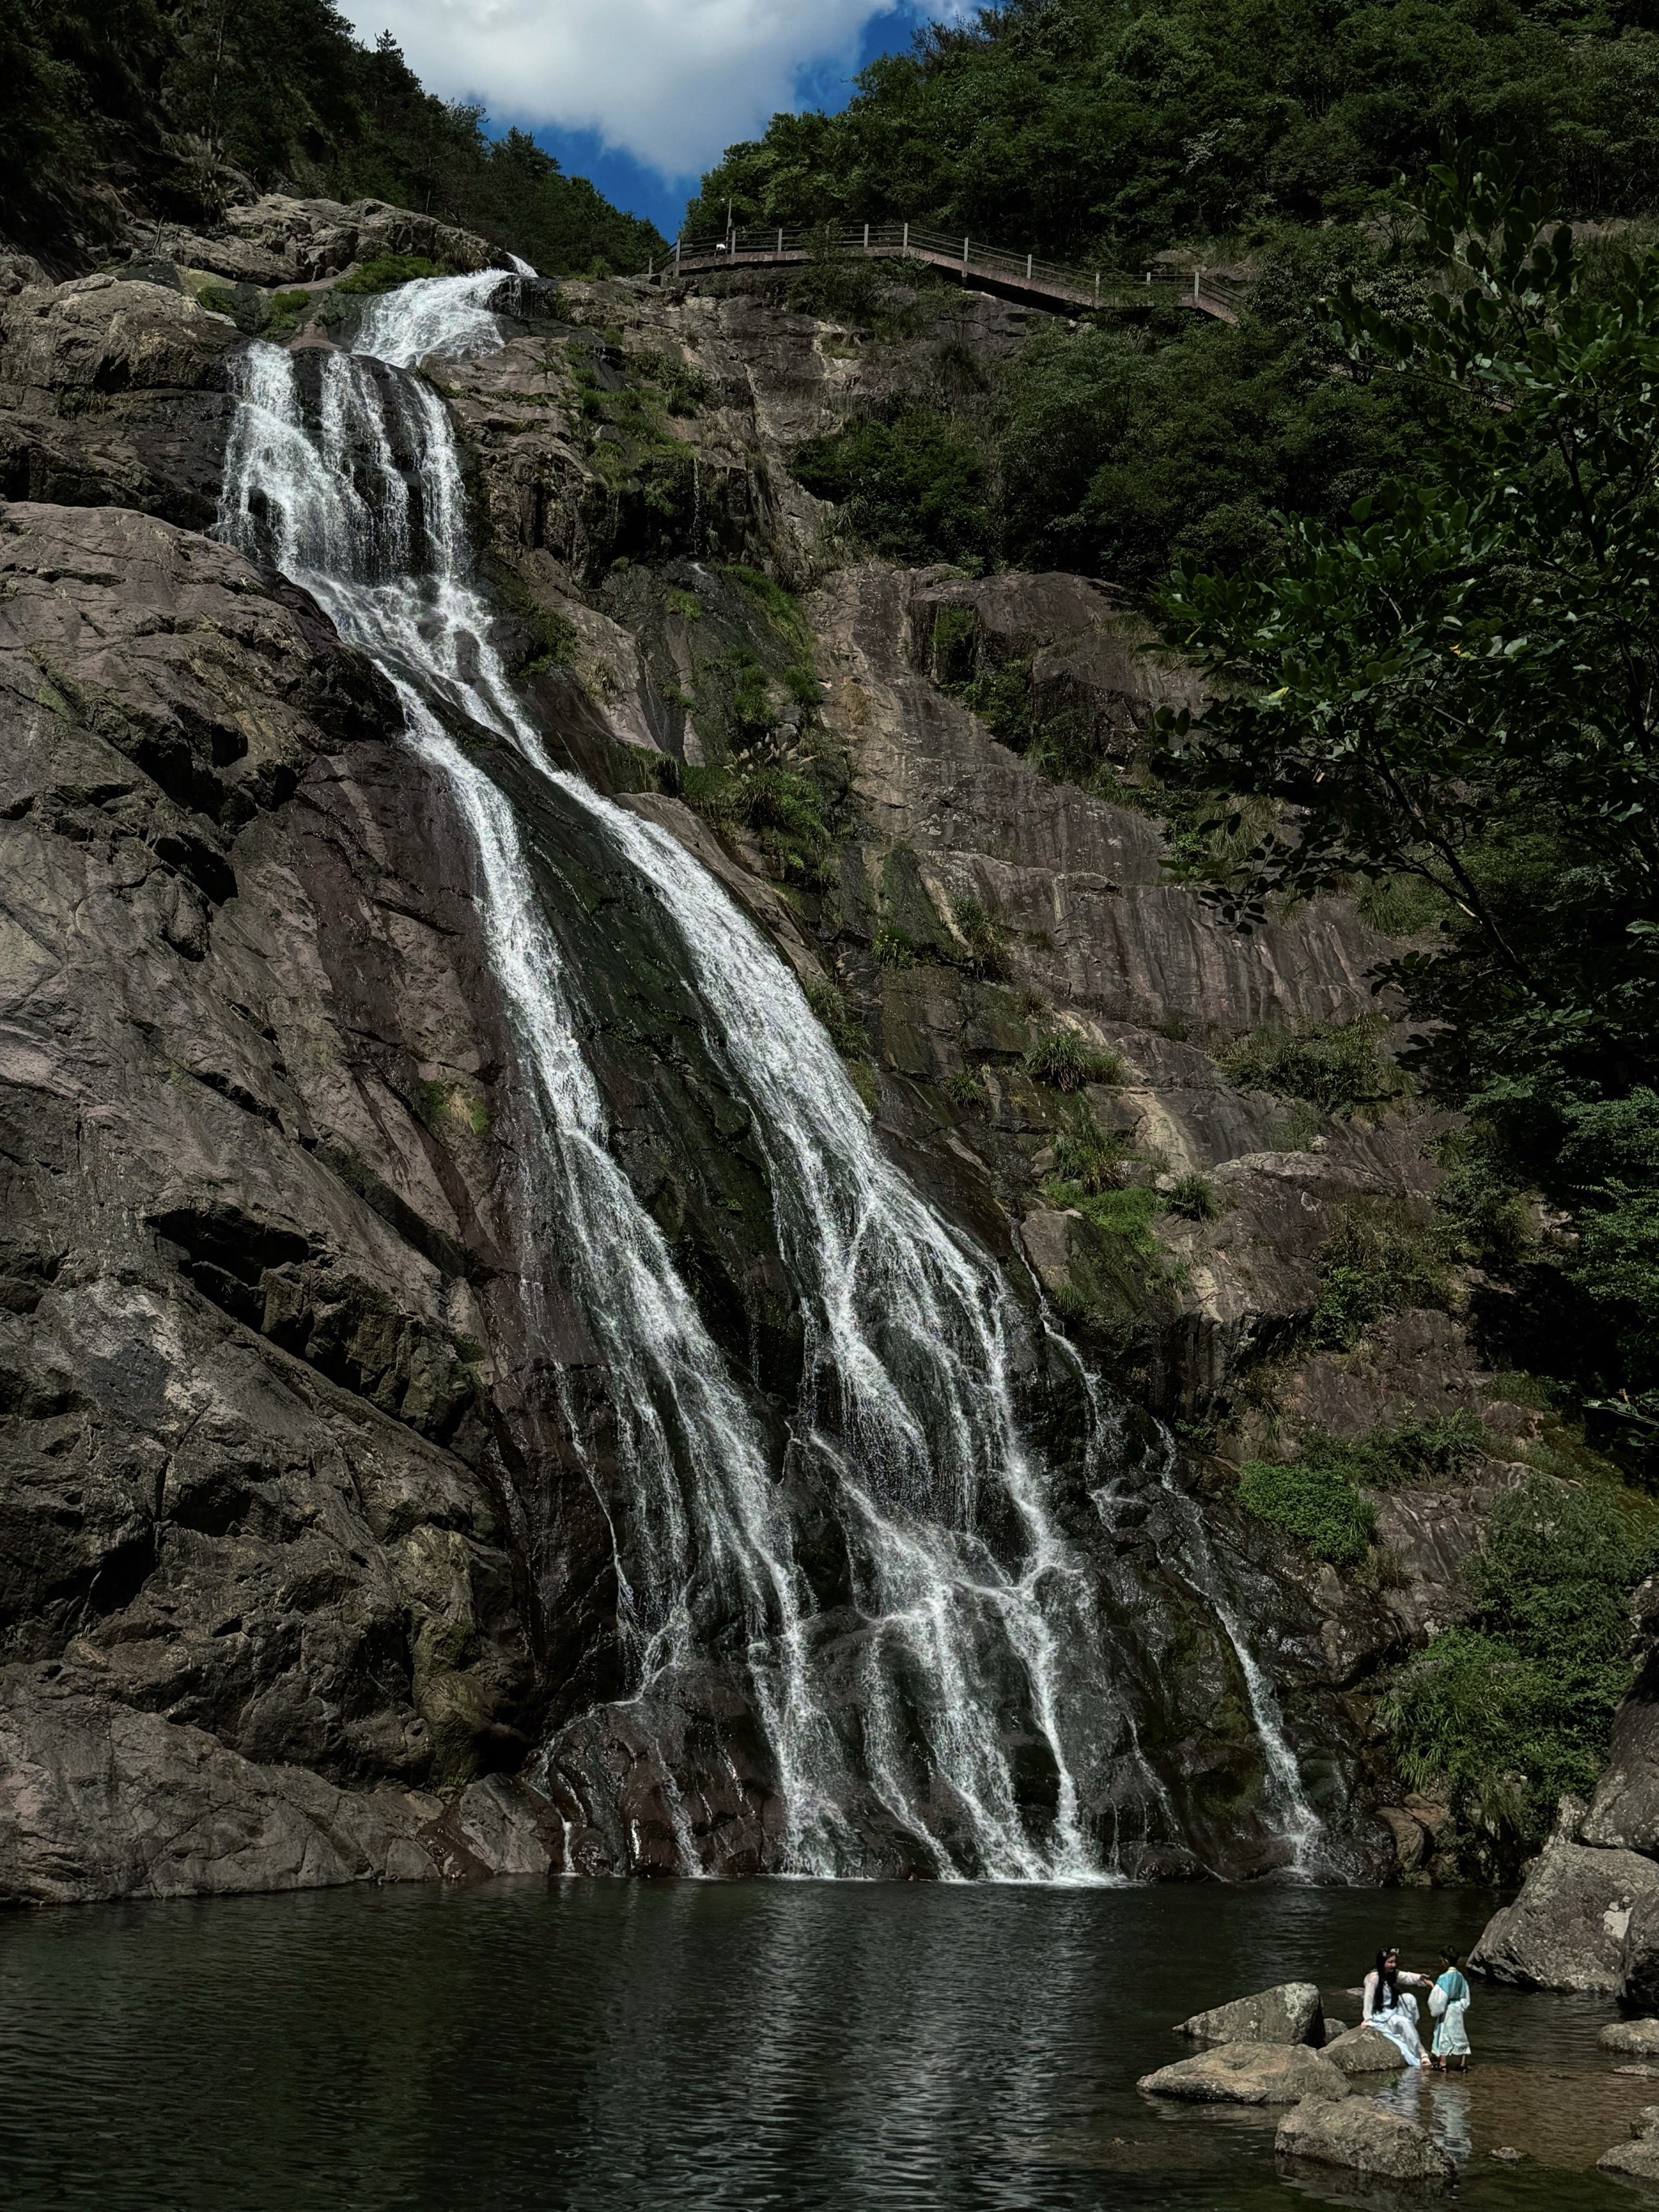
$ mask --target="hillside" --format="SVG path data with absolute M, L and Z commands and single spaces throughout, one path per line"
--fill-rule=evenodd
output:
M 930 28 L 910 55 L 878 59 L 843 113 L 776 116 L 762 140 L 733 147 L 705 179 L 690 228 L 718 228 L 729 198 L 741 220 L 796 227 L 826 219 L 909 219 L 1087 265 L 1133 265 L 1137 255 L 1187 245 L 1212 262 L 1216 241 L 1253 246 L 1282 226 L 1366 216 L 1401 175 L 1417 180 L 1449 141 L 1525 143 L 1538 181 L 1556 184 L 1567 210 L 1581 217 L 1649 210 L 1659 188 L 1659 39 L 1647 0 L 1014 0 L 966 25 Z
M 422 89 L 388 33 L 366 50 L 327 0 L 27 0 L 0 16 L 0 240 L 43 256 L 56 267 L 81 265 L 143 218 L 198 227 L 256 187 L 343 200 L 381 199 L 472 229 L 547 272 L 639 268 L 662 244 L 653 227 L 611 206 L 585 179 L 570 178 L 522 131 L 488 138 L 481 111 L 446 103 Z

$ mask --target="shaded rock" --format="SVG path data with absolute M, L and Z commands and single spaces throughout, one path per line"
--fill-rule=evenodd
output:
M 1659 1653 L 1650 1656 L 1614 1716 L 1608 1761 L 1579 1830 L 1584 1843 L 1603 1848 L 1659 1853 Z
M 436 1880 L 438 1869 L 416 1837 L 432 1802 L 392 1789 L 350 1793 L 300 1767 L 250 1762 L 203 1732 L 114 1702 L 68 1677 L 43 1681 L 12 1668 L 0 1680 L 0 1903 L 35 1905 L 309 1888 L 371 1880 Z
M 1618 1990 L 1626 1979 L 1626 1948 L 1633 1911 L 1642 1899 L 1659 1895 L 1659 1864 L 1628 1850 L 1595 1850 L 1555 1837 L 1528 1868 L 1519 1897 L 1492 1917 L 1468 1962 L 1472 1971 L 1520 1987 L 1608 1992 Z
M 1348 2032 L 1346 2023 L 1339 2018 L 1327 2014 L 1324 2020 L 1324 2045 L 1327 2049 Z
M 1316 2046 L 1325 2041 L 1322 2007 L 1317 1985 L 1307 1983 L 1292 1983 L 1278 1986 L 1195 2014 L 1177 2027 L 1176 2033 L 1213 2043 L 1306 2044 Z
M 1413 1874 L 1422 1863 L 1430 1840 L 1424 1826 L 1409 1811 L 1399 1807 L 1384 1806 L 1377 1808 L 1376 1818 L 1388 1827 L 1394 1839 L 1396 1863 L 1401 1874 Z
M 1322 2055 L 1347 2076 L 1387 2072 L 1404 2068 L 1409 2063 L 1392 2039 L 1366 2024 L 1339 2034 L 1325 2045 Z
M 1611 2147 L 1597 2161 L 1598 2170 L 1648 2181 L 1659 2181 L 1659 2105 L 1644 2107 L 1631 2121 L 1631 2141 Z
M 1611 2023 L 1601 2031 L 1597 2039 L 1598 2047 L 1607 2051 L 1644 2057 L 1659 2057 L 1659 2019 L 1639 2019 Z
M 1619 1993 L 1621 2004 L 1631 2013 L 1639 2016 L 1659 2015 L 1659 1892 L 1638 1898 L 1632 1909 L 1626 1934 L 1622 1960 L 1623 1977 Z
M 543 1875 L 564 1869 L 563 1823 L 553 1802 L 521 1780 L 495 1774 L 470 1785 L 453 1804 L 434 1810 L 435 1816 L 420 1830 L 420 1841 L 439 1869 L 450 1879 L 474 1878 L 480 1875 Z
M 1304 2099 L 1342 2099 L 1349 2094 L 1344 2075 L 1322 2055 L 1304 2044 L 1238 2043 L 1224 2045 L 1171 2064 L 1140 2078 L 1139 2087 L 1151 2094 L 1188 2101 L 1263 2106 L 1294 2104 Z
M 1322 2099 L 1299 2105 L 1281 2120 L 1275 2136 L 1275 2151 L 1281 2156 L 1321 2164 L 1340 2166 L 1379 2179 L 1434 2189 L 1443 2188 L 1455 2178 L 1455 2164 L 1421 2126 L 1365 2099 L 1352 2098 L 1338 2104 Z

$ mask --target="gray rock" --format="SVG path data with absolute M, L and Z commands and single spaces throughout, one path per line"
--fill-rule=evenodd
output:
M 1599 2048 L 1620 2053 L 1646 2057 L 1659 2056 L 1659 2019 L 1641 2019 L 1618 2021 L 1605 2027 L 1598 2035 L 1597 2041 Z
M 1305 2099 L 1342 2099 L 1348 2095 L 1347 2082 L 1340 2070 L 1307 2045 L 1234 2044 L 1220 2045 L 1140 2077 L 1139 2087 L 1152 2095 L 1194 2102 L 1269 2106 L 1293 2104 Z
M 1595 1850 L 1554 1838 L 1528 1869 L 1519 1897 L 1492 1917 L 1469 1960 L 1471 1970 L 1521 1987 L 1610 1993 L 1619 1990 L 1626 1978 L 1626 1948 L 1633 1911 L 1643 1899 L 1659 1893 L 1659 1864 L 1628 1850 Z
M 1316 1984 L 1291 1982 L 1204 2011 L 1182 2022 L 1175 2032 L 1184 2036 L 1214 2043 L 1308 2044 L 1316 2046 L 1326 2040 L 1319 1990 Z
M 116 1703 L 67 1674 L 43 1682 L 15 1668 L 0 1678 L 0 1902 L 43 1904 L 307 1888 L 374 1880 L 436 1880 L 439 1869 L 417 1837 L 435 1803 L 396 1790 L 349 1793 L 301 1767 L 256 1764 L 228 1749 L 206 1733 Z
M 1347 2025 L 1344 2021 L 1327 2014 L 1324 2018 L 1324 2047 L 1328 2049 L 1348 2032 Z
M 1631 2121 L 1631 2141 L 1613 2147 L 1597 2160 L 1598 2170 L 1646 2181 L 1659 2181 L 1659 2105 L 1644 2107 Z
M 1409 2063 L 1397 2045 L 1388 2037 L 1366 2024 L 1339 2034 L 1325 2045 L 1322 2055 L 1348 2076 L 1389 2072 L 1404 2068 Z
M 1419 2125 L 1367 2100 L 1354 2097 L 1339 2104 L 1319 2099 L 1297 2106 L 1281 2120 L 1275 2136 L 1275 2151 L 1283 2157 L 1314 2163 L 1340 2166 L 1374 2179 L 1431 2190 L 1443 2189 L 1455 2179 L 1455 2163 Z
M 1659 1893 L 1641 1896 L 1633 1905 L 1626 1935 L 1622 1959 L 1623 1978 L 1619 1992 L 1621 2004 L 1630 2012 L 1641 2016 L 1659 2015 Z
M 1659 1853 L 1659 1655 L 1651 1657 L 1614 1716 L 1608 1762 L 1579 1831 L 1584 1843 L 1600 1847 Z

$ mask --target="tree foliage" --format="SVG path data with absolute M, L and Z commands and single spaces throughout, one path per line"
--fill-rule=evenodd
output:
M 1389 313 L 1343 288 L 1333 309 L 1353 376 L 1410 388 L 1424 421 L 1422 473 L 1362 497 L 1346 526 L 1292 522 L 1271 568 L 1231 575 L 1185 570 L 1166 601 L 1172 635 L 1209 665 L 1218 692 L 1200 729 L 1172 719 L 1164 773 L 1210 790 L 1217 826 L 1236 815 L 1241 793 L 1274 801 L 1270 828 L 1207 892 L 1247 924 L 1285 895 L 1304 896 L 1363 878 L 1419 878 L 1444 902 L 1436 939 L 1386 969 L 1424 1025 L 1415 1056 L 1437 1095 L 1469 1111 L 1492 1158 L 1545 1194 L 1574 1227 L 1559 1257 L 1581 1311 L 1553 1322 L 1553 1356 L 1638 1443 L 1659 1420 L 1659 254 L 1604 261 L 1591 281 L 1572 237 L 1513 161 L 1437 168 L 1422 198 L 1424 227 L 1455 277 L 1417 313 Z
M 1650 206 L 1659 186 L 1659 52 L 1649 0 L 1009 0 L 970 22 L 928 29 L 911 53 L 876 61 L 843 114 L 776 115 L 763 138 L 734 147 L 704 179 L 691 226 L 718 228 L 728 198 L 743 220 L 799 227 L 816 221 L 912 219 L 1062 257 L 1121 258 L 1177 240 L 1360 215 L 1401 172 L 1420 178 L 1447 137 L 1518 139 L 1577 212 Z
M 121 201 L 191 223 L 212 218 L 237 173 L 264 188 L 347 198 L 377 197 L 481 230 L 550 274 L 585 270 L 596 260 L 630 271 L 665 249 L 653 227 L 611 207 L 586 179 L 571 178 L 523 131 L 488 137 L 480 108 L 445 103 L 422 89 L 389 33 L 366 50 L 330 0 L 0 0 L 0 239 L 60 255 L 71 236 L 94 242 L 119 221 Z

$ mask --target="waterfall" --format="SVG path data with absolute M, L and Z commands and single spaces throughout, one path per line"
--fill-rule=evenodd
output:
M 994 1261 L 934 1209 L 880 1148 L 867 1110 L 788 966 L 703 867 L 665 830 L 553 767 L 490 642 L 490 611 L 472 580 L 460 464 L 447 410 L 413 364 L 495 347 L 497 272 L 410 284 L 370 304 L 351 353 L 325 356 L 309 409 L 293 356 L 257 342 L 241 356 L 219 530 L 307 588 L 398 687 L 410 747 L 449 789 L 474 849 L 479 914 L 509 1024 L 538 1108 L 539 1182 L 570 1291 L 601 1352 L 615 1430 L 614 1474 L 592 1473 L 614 1535 L 631 1713 L 647 1736 L 685 1873 L 702 1863 L 686 1806 L 696 1788 L 653 1718 L 672 1697 L 692 1699 L 714 1652 L 735 1667 L 765 1741 L 781 1809 L 777 1869 L 822 1876 L 873 1870 L 902 1853 L 941 1877 L 1091 1881 L 1117 1879 L 1099 1843 L 1103 1775 L 1116 1767 L 1161 1797 L 1113 1678 L 1113 1638 L 1100 1616 L 1097 1575 L 1066 1506 L 1066 1474 L 1036 1447 L 1019 1413 L 1020 1381 L 1050 1355 Z M 712 1054 L 750 1114 L 805 1331 L 804 1378 L 781 1466 L 771 1464 L 763 1420 L 706 1328 L 664 1238 L 612 1155 L 605 1102 L 581 1048 L 588 1010 L 538 893 L 510 802 L 447 726 L 459 720 L 510 744 L 604 850 L 632 898 L 659 912 L 681 953 Z M 1237 1654 L 1289 1837 L 1306 1802 L 1261 1674 L 1213 1589 L 1207 1594 Z

